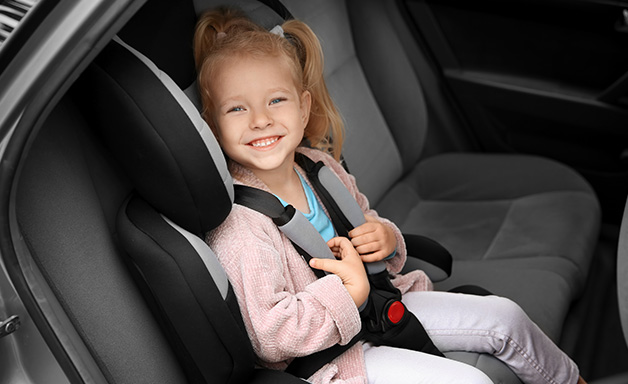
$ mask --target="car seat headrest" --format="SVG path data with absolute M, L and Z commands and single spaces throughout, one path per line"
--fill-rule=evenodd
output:
M 233 200 L 233 187 L 224 156 L 212 133 L 195 107 L 176 84 L 143 55 L 116 38 L 102 52 L 82 77 L 83 98 L 82 102 L 87 107 L 95 125 L 113 154 L 124 168 L 140 195 L 157 210 L 188 231 L 200 236 L 221 223 L 230 211 Z

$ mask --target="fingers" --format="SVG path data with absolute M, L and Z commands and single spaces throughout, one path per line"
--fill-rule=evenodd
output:
M 337 260 L 326 259 L 313 258 L 309 260 L 310 267 L 318 269 L 331 273 L 338 274 L 340 271 L 341 266 L 337 264 L 341 262 Z
M 344 237 L 334 237 L 327 242 L 327 244 L 330 248 L 336 257 L 342 259 L 350 255 L 354 254 L 358 257 L 358 253 L 355 249 L 351 241 Z
M 381 229 L 377 223 L 369 223 L 367 222 L 358 227 L 354 228 L 349 234 L 352 244 L 356 247 L 362 246 L 377 241 L 382 235 L 380 232 L 378 236 L 378 233 Z
M 365 235 L 375 231 L 380 223 L 378 220 L 368 215 L 364 215 L 366 222 L 360 226 L 356 227 L 351 231 L 349 232 L 349 236 L 352 238 Z
M 381 251 L 376 252 L 367 254 L 361 254 L 361 258 L 363 262 L 368 263 L 370 263 L 380 261 L 384 259 L 390 255 L 390 253 L 388 253 Z
M 380 223 L 366 223 L 350 232 L 351 242 L 356 249 L 360 254 L 364 254 L 378 251 L 387 244 L 385 243 L 390 240 L 388 237 L 389 235 L 385 226 Z
M 387 257 L 393 252 L 396 247 L 396 240 L 393 230 L 375 218 L 365 214 L 366 222 L 350 232 L 351 241 L 357 252 L 361 255 L 363 262 L 373 262 L 381 260 Z
M 351 246 L 351 244 L 347 238 L 338 236 L 331 239 L 327 242 L 327 244 L 330 248 L 335 247 L 339 247 L 337 248 Z
M 360 256 L 351 243 L 347 238 L 336 237 L 327 242 L 328 245 L 334 254 L 339 260 L 312 258 L 310 261 L 310 266 L 337 275 L 342 281 L 347 290 L 358 307 L 365 301 L 370 289 L 364 266 Z
M 379 250 L 383 247 L 383 239 L 375 234 L 367 234 L 350 239 L 352 244 L 358 253 L 362 255 L 369 253 L 375 252 Z
M 335 257 L 340 260 L 322 259 L 314 258 L 310 260 L 310 265 L 315 268 L 324 270 L 325 271 L 337 274 L 343 269 L 342 263 L 344 262 L 350 264 L 361 264 L 362 262 L 358 253 L 353 246 L 349 239 L 342 237 L 335 237 L 330 240 L 327 243 Z

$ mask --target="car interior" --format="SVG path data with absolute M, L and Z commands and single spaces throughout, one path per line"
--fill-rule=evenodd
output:
M 13 272 L 32 293 L 31 315 L 70 382 L 149 383 L 225 382 L 284 383 L 304 382 L 290 374 L 257 369 L 229 283 L 203 237 L 226 217 L 233 201 L 232 183 L 219 148 L 201 117 L 191 40 L 198 15 L 218 5 L 238 5 L 255 20 L 269 29 L 291 16 L 307 22 L 320 38 L 325 56 L 325 76 L 329 90 L 347 125 L 343 161 L 374 209 L 397 224 L 403 233 L 426 236 L 440 243 L 454 258 L 450 277 L 435 280 L 435 289 L 445 291 L 472 284 L 515 301 L 579 366 L 583 377 L 593 383 L 628 383 L 628 218 L 624 208 L 628 186 L 627 137 L 628 109 L 628 51 L 615 48 L 628 43 L 626 34 L 592 38 L 595 24 L 584 26 L 579 18 L 550 18 L 565 11 L 621 30 L 620 5 L 549 2 L 551 14 L 543 14 L 524 9 L 517 14 L 499 2 L 487 0 L 475 7 L 463 1 L 322 0 L 308 1 L 148 0 L 100 51 L 93 63 L 77 76 L 40 125 L 25 137 L 14 183 L 15 213 Z M 496 383 L 521 383 L 508 367 L 489 355 L 459 351 L 446 356 L 478 367 Z M 549 53 L 577 60 L 547 65 L 540 55 Z M 406 270 L 421 267 L 420 255 L 411 255 Z M 583 57 L 584 48 L 599 53 L 594 57 Z M 597 126 L 599 138 L 583 127 Z M 566 29 L 579 34 L 561 39 Z

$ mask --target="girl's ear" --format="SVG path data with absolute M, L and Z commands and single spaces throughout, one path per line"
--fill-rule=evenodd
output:
M 308 124 L 310 116 L 311 106 L 312 98 L 311 100 L 311 95 L 309 91 L 306 90 L 302 92 L 301 99 L 301 116 L 304 128 Z

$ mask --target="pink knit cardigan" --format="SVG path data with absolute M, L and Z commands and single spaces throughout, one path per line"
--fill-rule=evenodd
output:
M 216 254 L 227 274 L 237 297 L 247 331 L 260 365 L 273 369 L 285 369 L 293 358 L 308 355 L 332 346 L 337 343 L 346 344 L 361 328 L 360 317 L 354 302 L 338 277 L 332 274 L 318 280 L 305 261 L 297 252 L 288 239 L 267 216 L 235 204 L 230 214 L 220 226 L 208 234 L 206 240 Z M 367 383 L 362 345 L 361 341 L 307 379 L 313 383 Z M 377 213 L 370 209 L 366 197 L 358 191 L 354 177 L 346 172 L 341 165 L 328 155 L 318 150 L 298 148 L 315 162 L 322 160 L 342 181 L 358 202 L 365 214 L 378 217 Z M 432 290 L 432 283 L 422 271 L 414 271 L 408 274 L 395 276 L 393 283 L 404 293 L 410 290 Z M 391 221 L 379 218 L 384 223 L 394 229 L 397 240 L 397 255 L 385 263 L 392 274 L 400 271 L 406 259 L 406 248 L 400 231 Z M 236 183 L 248 185 L 269 191 L 267 187 L 252 172 L 232 161 L 229 168 Z M 305 176 L 304 171 L 297 166 L 298 171 Z

